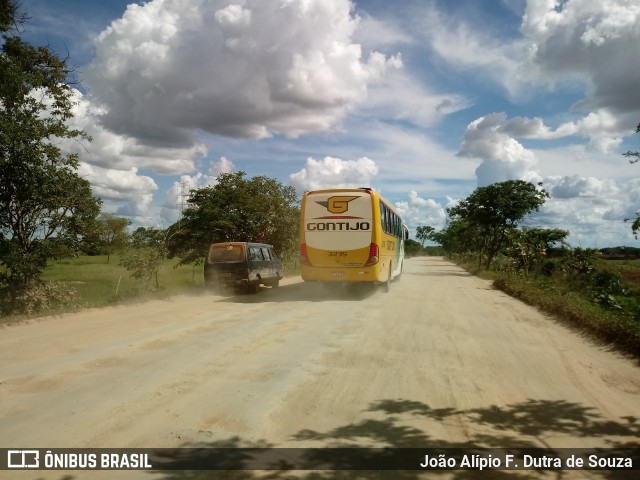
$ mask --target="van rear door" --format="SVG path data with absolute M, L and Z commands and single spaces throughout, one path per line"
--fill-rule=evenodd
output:
M 205 267 L 205 279 L 206 283 L 211 285 L 230 286 L 235 285 L 247 278 L 247 270 L 245 246 L 240 243 L 235 244 L 213 244 L 210 248 Z

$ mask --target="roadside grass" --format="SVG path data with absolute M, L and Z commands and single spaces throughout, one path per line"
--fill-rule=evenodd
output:
M 621 261 L 599 260 L 595 263 L 598 270 L 611 270 L 620 272 L 625 281 L 625 293 L 611 297 L 611 305 L 604 305 L 595 302 L 593 297 L 585 289 L 580 290 L 556 278 L 541 275 L 526 277 L 501 270 L 493 269 L 489 271 L 478 270 L 477 264 L 456 260 L 461 267 L 473 274 L 492 281 L 494 287 L 537 308 L 546 313 L 551 315 L 560 322 L 573 328 L 597 341 L 607 344 L 622 353 L 640 359 L 640 261 Z
M 112 305 L 125 304 L 168 297 L 181 294 L 200 294 L 205 293 L 203 277 L 203 265 L 189 265 L 176 267 L 178 259 L 167 259 L 160 269 L 158 276 L 158 289 L 153 279 L 149 284 L 144 280 L 132 278 L 129 271 L 119 264 L 120 254 L 112 254 L 107 264 L 107 255 L 85 256 L 55 261 L 45 270 L 43 277 L 44 282 L 56 282 L 72 289 L 74 293 L 72 301 L 63 305 L 50 305 L 45 309 L 29 315 L 12 315 L 0 318 L 0 325 L 14 323 L 48 315 L 57 315 L 90 308 L 98 308 Z M 284 276 L 292 276 L 299 274 L 299 265 L 296 260 L 284 262 Z
M 608 267 L 619 272 L 626 282 L 631 291 L 640 296 L 640 259 L 634 259 L 632 260 L 599 260 L 599 265 L 604 268 Z
M 75 289 L 78 307 L 83 308 L 99 307 L 117 303 L 137 298 L 156 298 L 166 296 L 186 290 L 202 287 L 202 265 L 198 273 L 198 267 L 186 266 L 175 268 L 176 261 L 166 261 L 160 269 L 158 276 L 159 282 L 159 287 L 155 289 L 155 282 L 151 282 L 148 289 L 145 280 L 132 278 L 127 270 L 119 265 L 120 255 L 112 255 L 108 264 L 106 256 L 82 256 L 75 258 L 57 261 L 46 270 L 43 279 L 47 281 L 58 281 Z
M 159 287 L 156 288 L 153 279 L 148 288 L 145 280 L 132 278 L 127 270 L 119 264 L 120 255 L 112 254 L 107 264 L 107 255 L 89 256 L 82 256 L 52 262 L 45 271 L 42 278 L 46 282 L 55 282 L 73 290 L 72 300 L 64 304 L 53 304 L 30 315 L 23 314 L 0 317 L 0 324 L 8 324 L 48 315 L 57 315 L 89 308 L 98 308 L 107 306 L 161 298 L 183 293 L 203 293 L 203 265 L 175 267 L 177 260 L 167 260 L 161 268 L 158 275 Z

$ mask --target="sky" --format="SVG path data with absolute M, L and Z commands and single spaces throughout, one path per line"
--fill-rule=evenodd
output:
M 374 187 L 393 203 L 414 235 L 417 225 L 444 227 L 447 209 L 473 192 L 474 188 L 513 178 L 542 183 L 552 198 L 524 224 L 569 230 L 569 244 L 589 249 L 621 245 L 640 246 L 626 220 L 640 211 L 640 164 L 632 165 L 622 153 L 640 149 L 640 134 L 634 132 L 640 121 L 640 3 L 636 0 L 407 0 L 398 3 L 382 0 L 156 0 L 136 3 L 118 0 L 21 0 L 20 6 L 30 17 L 21 36 L 35 45 L 48 45 L 76 68 L 77 103 L 73 122 L 94 138 L 90 144 L 67 143 L 64 148 L 81 156 L 80 174 L 91 182 L 95 194 L 104 200 L 103 211 L 130 218 L 135 225 L 167 227 L 178 219 L 190 189 L 213 185 L 220 173 L 238 171 L 275 178 L 299 191 L 339 187 Z

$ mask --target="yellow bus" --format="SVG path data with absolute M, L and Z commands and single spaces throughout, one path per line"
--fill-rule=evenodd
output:
M 408 236 L 408 230 L 393 206 L 377 192 L 369 188 L 339 189 L 309 191 L 305 193 L 302 201 L 300 233 L 301 237 L 301 275 L 304 281 L 338 282 L 361 282 L 384 283 L 388 290 L 390 282 L 402 273 L 404 256 L 404 244 Z

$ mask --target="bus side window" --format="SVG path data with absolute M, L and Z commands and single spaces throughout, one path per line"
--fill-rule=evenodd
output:
M 390 215 L 391 213 L 387 206 L 385 204 L 385 209 L 386 229 L 386 233 L 389 234 L 391 230 L 390 227 L 391 220 Z

